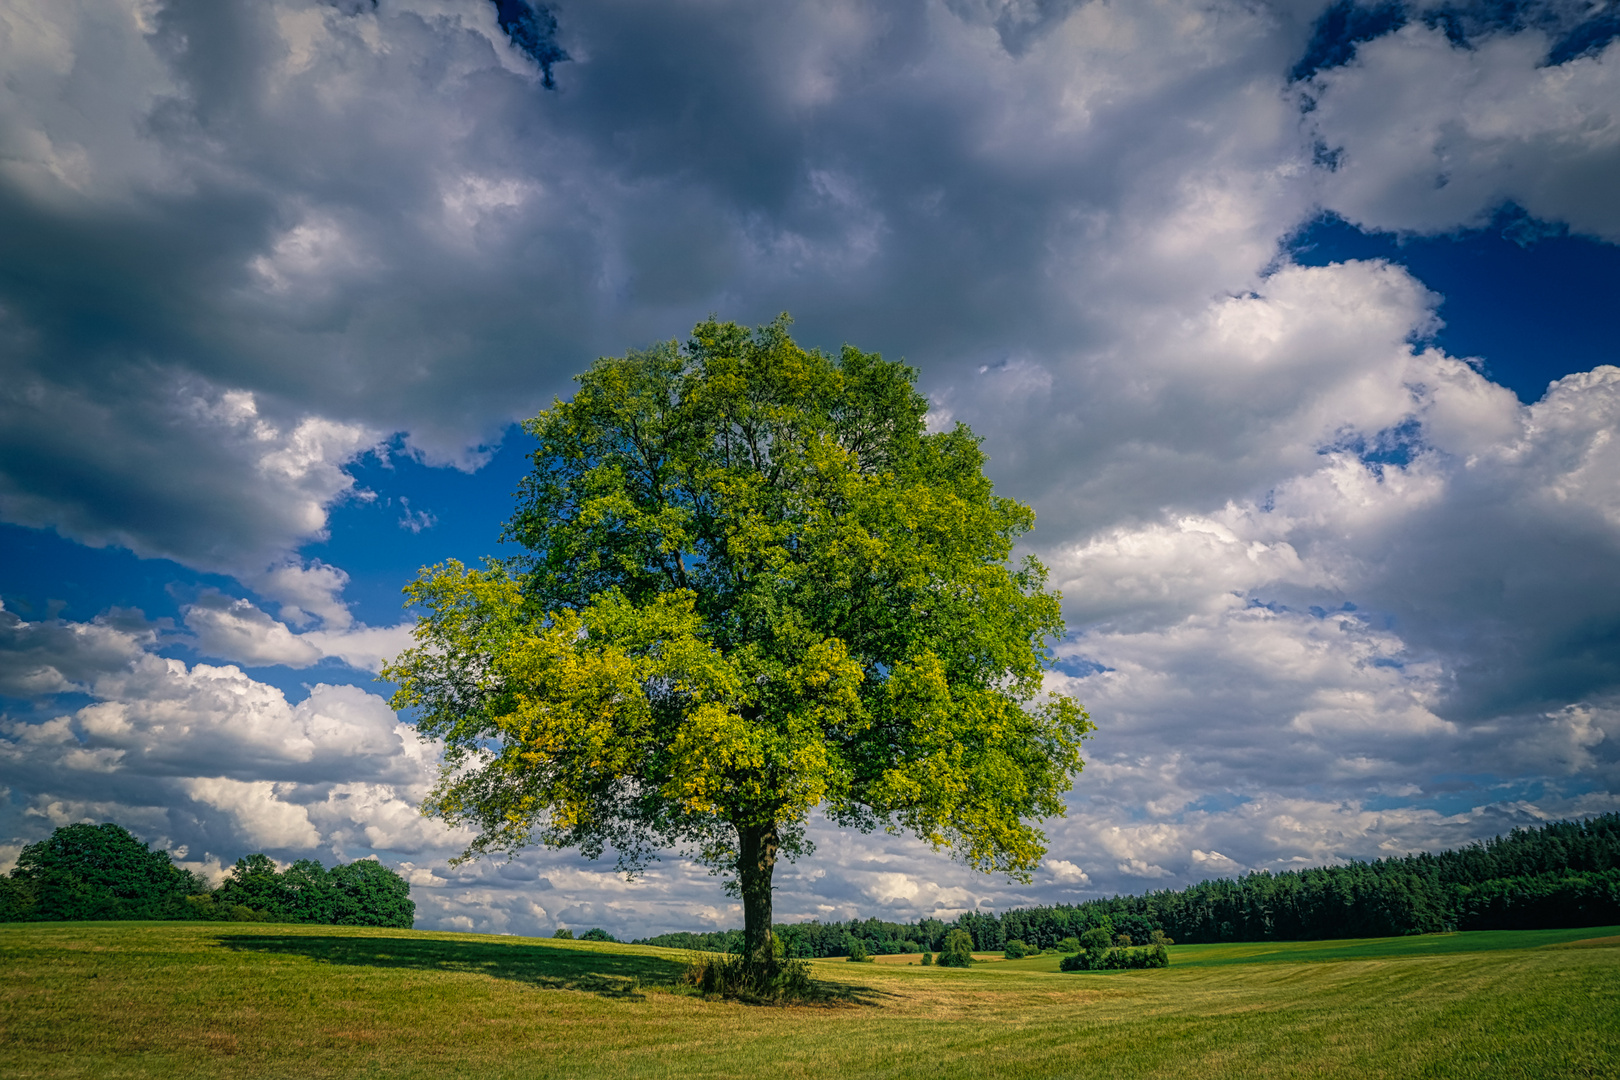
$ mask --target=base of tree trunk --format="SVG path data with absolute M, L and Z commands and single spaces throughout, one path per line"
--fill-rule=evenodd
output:
M 833 996 L 829 989 L 813 979 L 807 961 L 774 959 L 759 963 L 745 956 L 713 954 L 705 954 L 692 959 L 679 981 L 708 997 L 774 1004 L 813 1004 L 827 1001 Z

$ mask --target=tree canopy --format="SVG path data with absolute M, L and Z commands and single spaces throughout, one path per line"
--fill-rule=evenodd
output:
M 953 927 L 947 934 L 939 955 L 939 964 L 944 966 L 961 967 L 970 966 L 973 961 L 973 940 L 965 930 Z
M 415 909 L 406 880 L 374 860 L 363 859 L 326 870 L 318 860 L 299 860 L 282 872 L 264 853 L 239 858 L 217 890 L 195 873 L 175 865 L 167 852 L 150 848 L 124 828 L 111 822 L 98 825 L 79 823 L 57 828 L 49 838 L 23 848 L 13 872 L 0 878 L 0 921 L 33 921 L 219 919 L 411 927 Z
M 421 736 L 444 741 L 443 773 L 424 810 L 476 833 L 464 858 L 541 843 L 599 856 L 611 848 L 630 873 L 666 848 L 685 851 L 723 874 L 742 899 L 749 951 L 768 949 L 773 865 L 808 851 L 804 828 L 814 808 L 845 827 L 911 832 L 979 869 L 1026 877 L 1045 851 L 1039 820 L 1062 813 L 1090 720 L 1071 698 L 1041 693 L 1050 644 L 1064 632 L 1058 599 L 1036 559 L 1011 562 L 1015 542 L 1034 525 L 1031 509 L 992 492 L 979 442 L 964 425 L 930 434 L 913 369 L 846 346 L 837 358 L 796 345 L 786 316 L 756 330 L 707 320 L 687 340 L 599 361 L 578 378 L 578 392 L 525 423 L 539 444 L 502 537 L 521 552 L 472 569 L 453 561 L 427 569 L 405 591 L 421 613 L 415 644 L 383 672 L 399 685 L 394 707 L 412 710 Z
M 338 925 L 412 927 L 416 906 L 409 896 L 409 884 L 404 878 L 375 860 L 363 859 L 327 869 L 317 860 L 302 859 L 282 871 L 264 854 L 253 854 L 236 861 L 213 898 L 219 905 L 239 905 L 262 912 L 278 921 Z
M 112 824 L 74 824 L 58 828 L 48 838 L 22 848 L 11 878 L 21 890 L 14 901 L 16 911 L 6 917 L 45 920 L 151 919 L 183 917 L 186 896 L 207 891 L 208 885 L 193 873 L 174 866 L 167 852 L 152 850 L 120 825 Z

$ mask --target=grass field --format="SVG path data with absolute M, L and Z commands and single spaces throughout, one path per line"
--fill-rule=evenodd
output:
M 681 1077 L 1198 1077 L 1620 1077 L 1620 927 L 1289 944 L 1175 946 L 1169 970 L 1058 974 L 1056 955 L 988 963 L 969 969 L 816 961 L 816 977 L 842 986 L 843 1002 L 831 1007 L 774 1008 L 706 1000 L 672 990 L 683 955 L 648 947 L 404 931 L 254 924 L 105 923 L 0 925 L 0 1077 Z

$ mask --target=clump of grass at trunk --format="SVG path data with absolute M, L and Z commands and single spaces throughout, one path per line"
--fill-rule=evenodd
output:
M 824 1002 L 830 998 L 829 992 L 811 977 L 809 964 L 803 960 L 764 959 L 756 960 L 740 955 L 710 954 L 694 954 L 681 975 L 680 984 L 694 988 L 706 996 L 731 998 L 752 1003 L 787 1004 Z
M 785 1004 L 825 1002 L 832 995 L 811 977 L 809 964 L 801 959 L 787 959 L 783 939 L 773 931 L 766 946 L 750 954 L 692 953 L 680 980 L 681 984 L 695 988 L 705 995 L 729 998 L 755 1003 Z

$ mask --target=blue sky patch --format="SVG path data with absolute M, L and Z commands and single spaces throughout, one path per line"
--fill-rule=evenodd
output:
M 1407 267 L 1413 275 L 1444 298 L 1438 313 L 1445 323 L 1432 341 L 1455 357 L 1480 359 L 1482 373 L 1511 389 L 1527 404 L 1541 399 L 1549 382 L 1568 374 L 1620 361 L 1612 320 L 1606 316 L 1620 292 L 1620 247 L 1537 223 L 1515 207 L 1500 209 L 1487 227 L 1451 235 L 1423 237 L 1364 231 L 1333 215 L 1325 215 L 1300 230 L 1288 243 L 1293 259 L 1303 265 L 1323 266 L 1352 259 L 1384 259 Z

